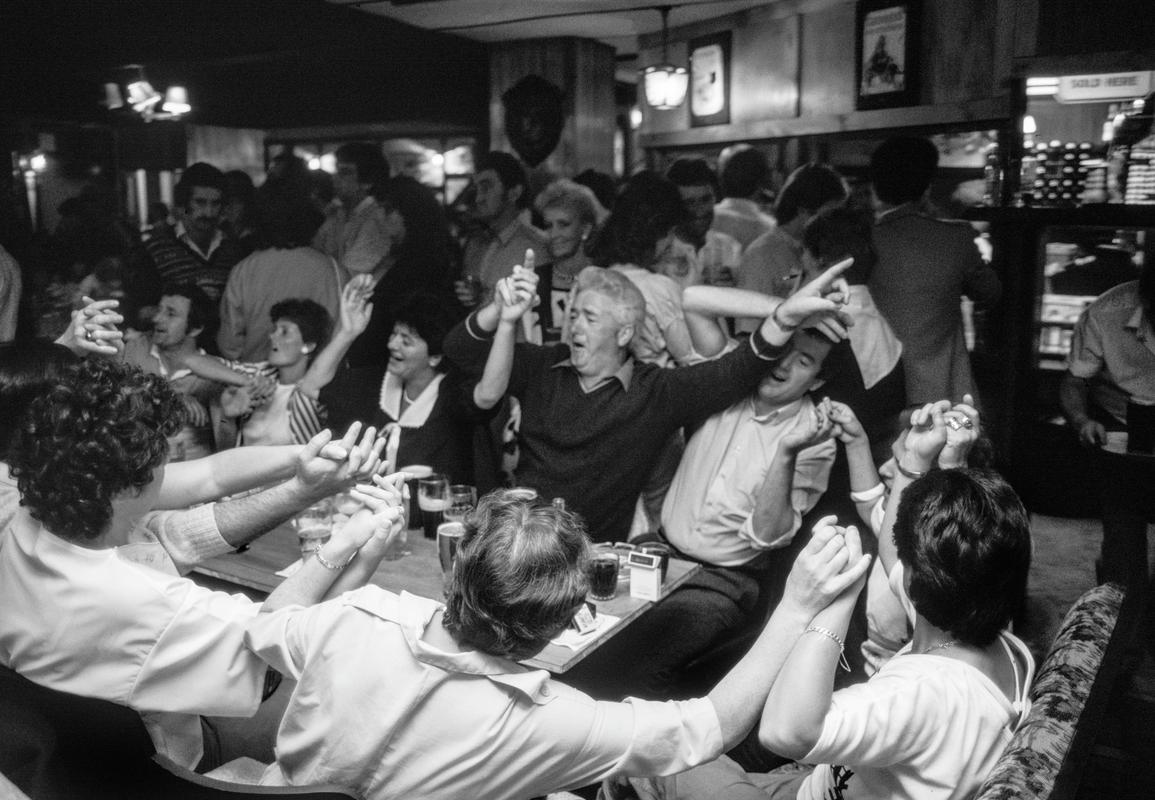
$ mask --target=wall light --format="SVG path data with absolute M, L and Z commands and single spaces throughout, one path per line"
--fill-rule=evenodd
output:
M 145 76 L 143 66 L 134 64 L 119 68 L 123 78 L 119 81 L 109 81 L 104 84 L 104 98 L 103 105 L 111 111 L 133 112 L 146 122 L 177 119 L 192 110 L 187 90 L 184 86 L 171 85 L 163 95 L 155 89 Z

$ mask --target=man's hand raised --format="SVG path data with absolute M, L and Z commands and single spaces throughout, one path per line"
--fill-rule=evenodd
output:
M 853 259 L 848 258 L 832 266 L 784 300 L 762 324 L 761 333 L 770 343 L 778 345 L 785 344 L 795 330 L 801 327 L 819 327 L 833 338 L 841 340 L 847 338 L 847 328 L 853 323 L 843 308 L 849 300 L 849 287 L 842 275 L 853 263 Z

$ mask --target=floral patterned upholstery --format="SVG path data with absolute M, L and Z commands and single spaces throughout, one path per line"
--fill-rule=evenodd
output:
M 1061 768 L 1068 754 L 1120 613 L 1124 592 L 1118 584 L 1105 584 L 1092 589 L 1080 597 L 1069 611 L 1039 671 L 1031 691 L 1032 709 L 976 796 L 976 800 L 1041 800 L 1050 797 Z

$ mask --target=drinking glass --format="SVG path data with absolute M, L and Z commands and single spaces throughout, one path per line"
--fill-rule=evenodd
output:
M 331 537 L 333 510 L 333 503 L 331 498 L 327 498 L 303 510 L 294 520 L 294 526 L 298 535 L 299 547 L 302 559 L 307 558 Z
M 590 562 L 589 570 L 590 590 L 590 596 L 597 600 L 609 600 L 613 598 L 616 592 L 620 568 L 618 556 L 611 551 L 595 550 Z
M 444 579 L 447 581 L 452 573 L 454 561 L 458 547 L 465 531 L 464 526 L 458 522 L 444 522 L 437 527 L 437 540 L 439 559 Z
M 449 504 L 449 481 L 445 475 L 435 473 L 427 477 L 418 480 L 418 503 L 421 513 L 425 539 L 435 539 L 438 527 L 444 520 L 444 513 Z
M 449 492 L 449 503 L 444 513 L 446 521 L 457 522 L 462 522 L 475 507 L 477 502 L 477 491 L 475 486 L 461 484 L 450 485 Z

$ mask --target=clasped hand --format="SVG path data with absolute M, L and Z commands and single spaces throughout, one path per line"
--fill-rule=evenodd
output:
M 863 585 L 872 556 L 863 553 L 859 532 L 855 526 L 838 526 L 836 517 L 832 515 L 821 518 L 815 525 L 810 539 L 797 557 L 787 580 L 784 600 L 789 600 L 812 617 L 837 601 L 853 603 Z

